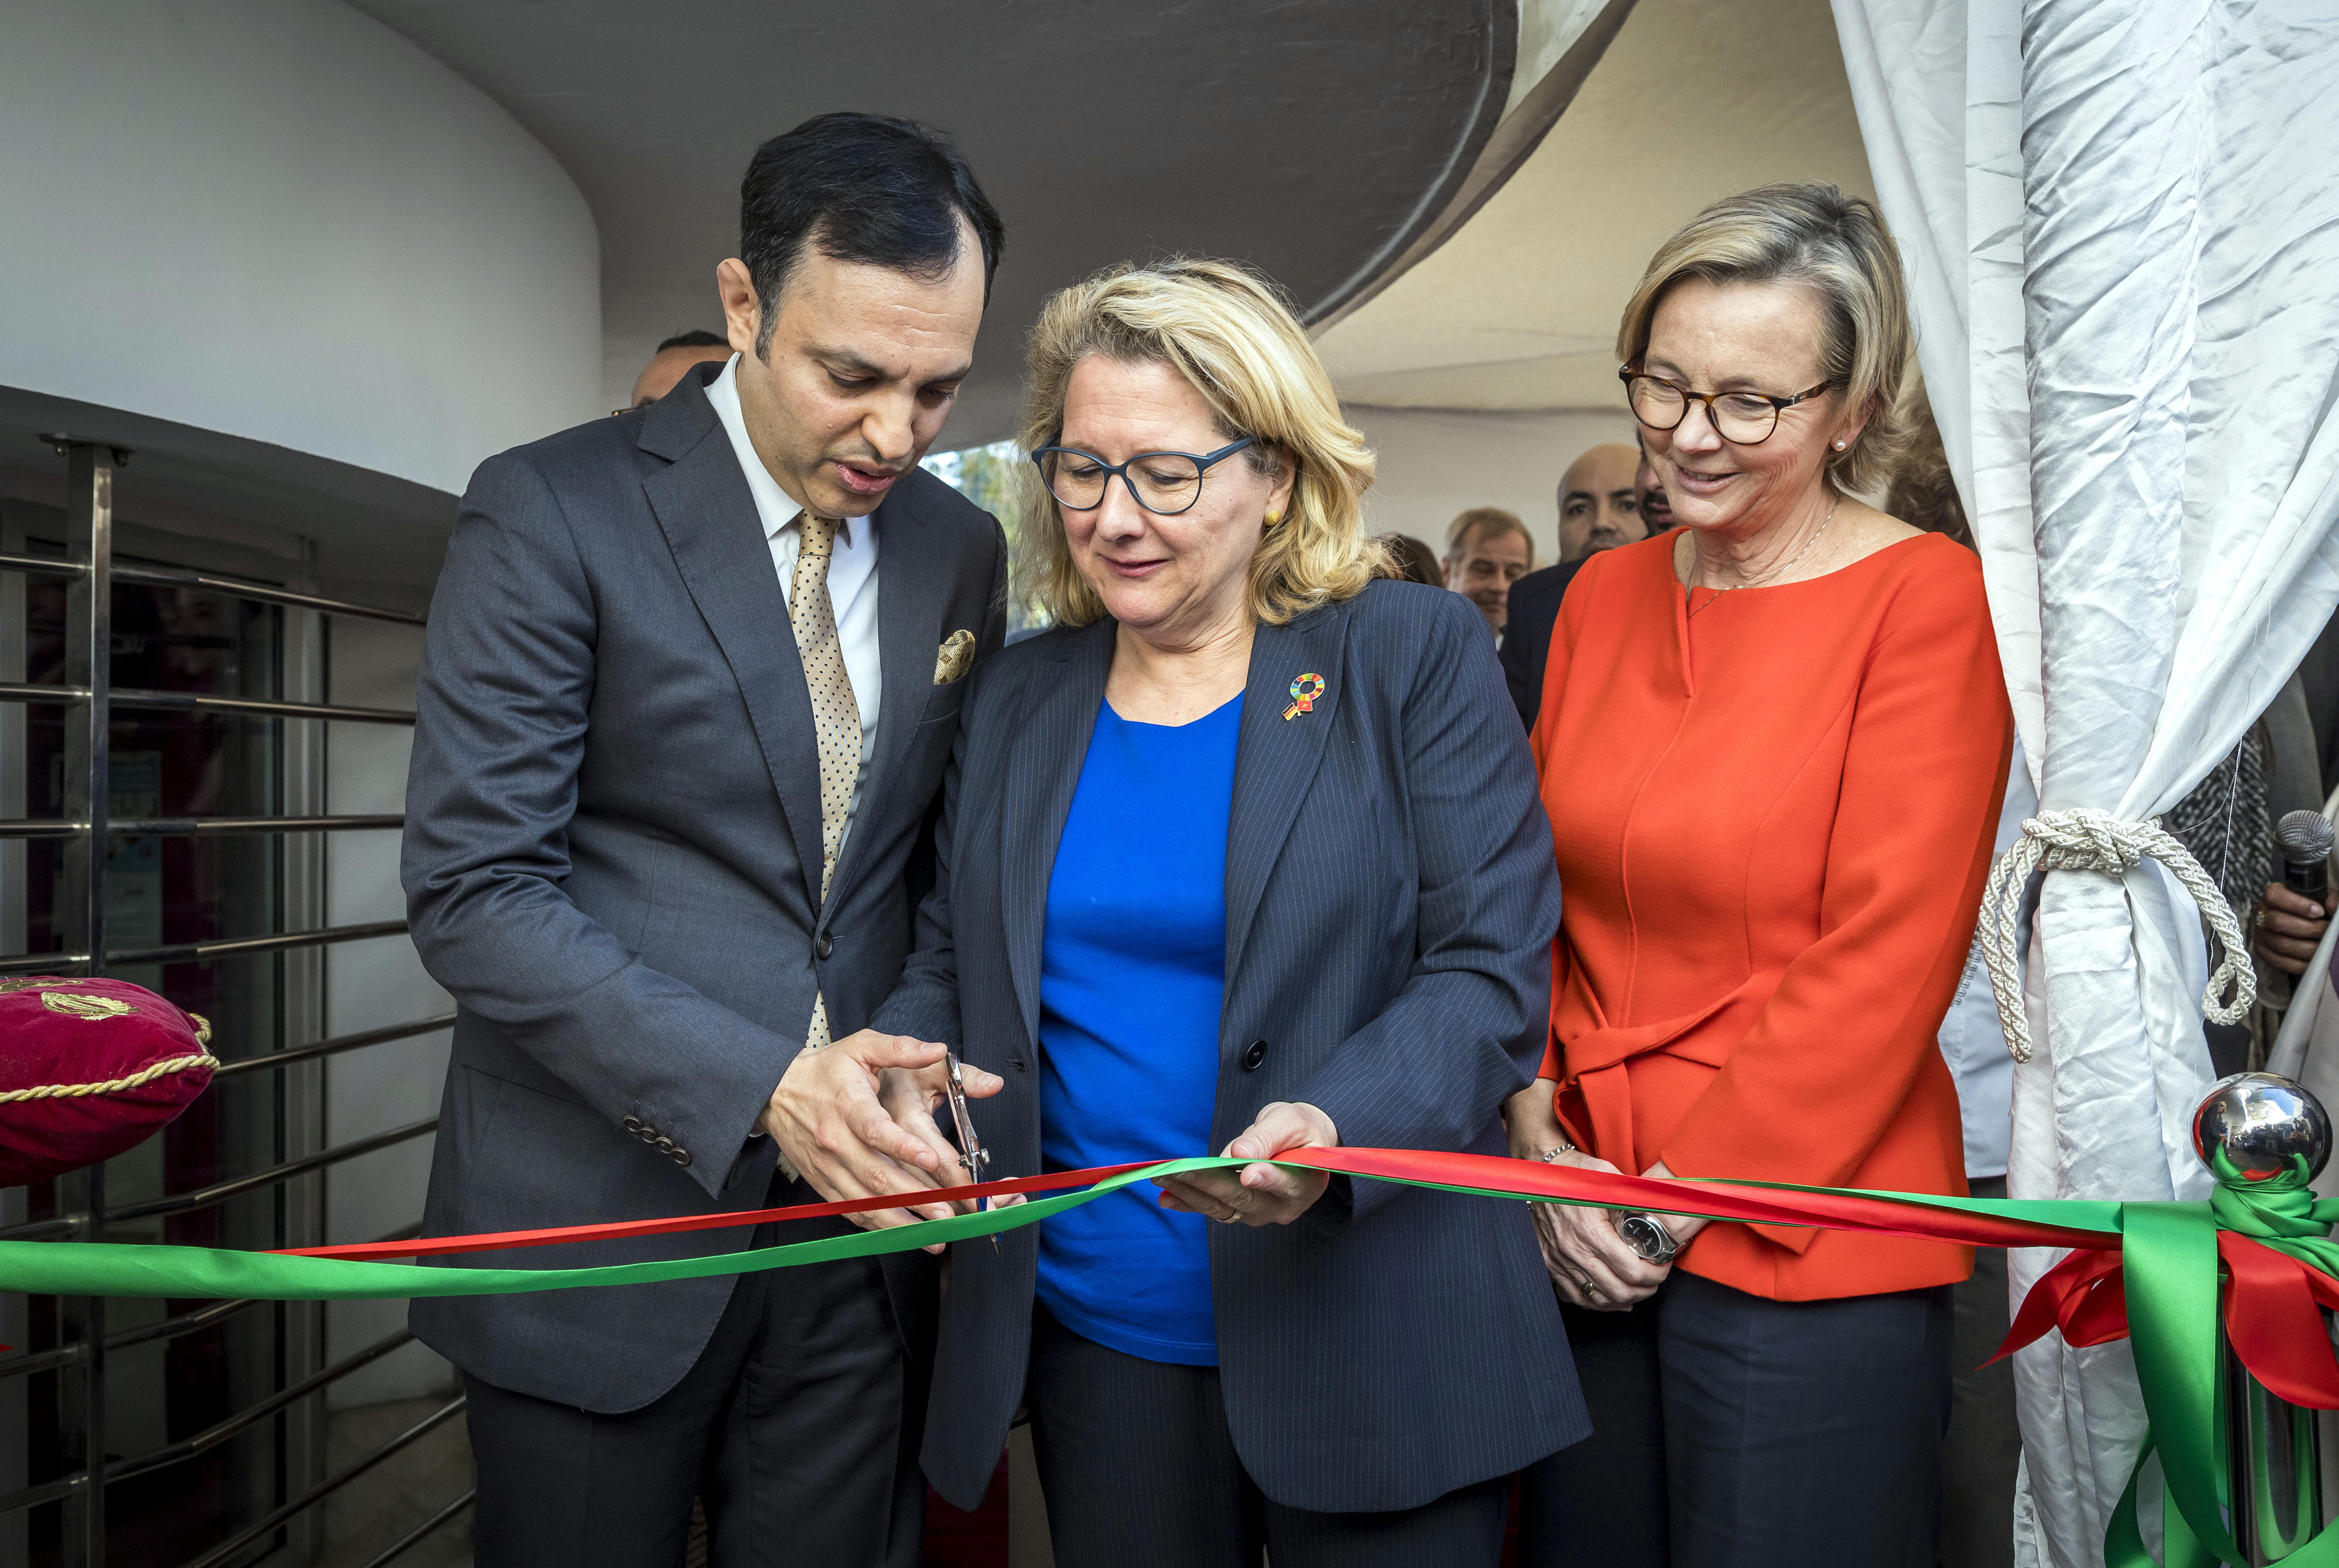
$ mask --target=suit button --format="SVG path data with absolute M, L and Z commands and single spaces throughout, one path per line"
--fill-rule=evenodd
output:
M 658 1135 L 650 1140 L 659 1150 L 670 1154 L 677 1148 L 670 1138 L 664 1135 Z
M 1246 1070 L 1255 1070 L 1261 1066 L 1267 1056 L 1268 1045 L 1263 1040 L 1255 1040 L 1247 1046 L 1240 1057 L 1241 1063 Z
M 688 1168 L 692 1163 L 692 1157 L 686 1149 L 676 1149 L 671 1151 L 671 1157 L 678 1167 Z
M 831 935 L 824 931 L 816 939 L 815 951 L 819 959 L 825 960 L 832 955 L 834 944 Z
M 622 1119 L 621 1125 L 627 1131 L 637 1135 L 641 1132 L 644 1124 L 638 1119 L 629 1115 Z

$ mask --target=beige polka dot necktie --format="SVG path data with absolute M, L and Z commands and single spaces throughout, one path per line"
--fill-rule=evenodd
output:
M 857 702 L 844 660 L 827 580 L 838 521 L 804 513 L 799 515 L 801 537 L 791 582 L 790 616 L 811 699 L 819 757 L 823 849 L 821 896 L 826 898 L 847 823 L 861 761 L 862 731 Z M 831 1043 L 824 998 L 817 993 L 806 1042 L 808 1050 Z

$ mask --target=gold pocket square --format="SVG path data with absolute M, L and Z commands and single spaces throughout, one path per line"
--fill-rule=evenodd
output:
M 939 646 L 933 684 L 938 685 L 951 684 L 962 678 L 971 667 L 974 658 L 975 640 L 969 631 L 962 629 L 955 632 Z

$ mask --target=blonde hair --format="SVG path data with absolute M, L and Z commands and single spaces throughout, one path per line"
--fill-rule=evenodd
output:
M 1873 491 L 1893 470 L 1914 437 L 1908 400 L 1914 349 L 1904 279 L 1896 245 L 1874 204 L 1824 183 L 1797 182 L 1765 186 L 1712 202 L 1658 249 L 1623 311 L 1616 349 L 1625 366 L 1641 365 L 1657 306 L 1673 285 L 1693 276 L 1712 283 L 1773 283 L 1808 288 L 1818 297 L 1823 326 L 1819 355 L 1821 371 L 1852 410 L 1865 410 L 1865 427 L 1845 451 L 1827 454 L 1829 474 L 1840 490 Z
M 1291 463 L 1296 477 L 1287 514 L 1265 529 L 1248 567 L 1249 611 L 1258 622 L 1278 626 L 1310 609 L 1359 594 L 1384 564 L 1382 547 L 1363 531 L 1360 501 L 1374 475 L 1374 460 L 1360 434 L 1344 421 L 1327 374 L 1288 305 L 1272 285 L 1242 265 L 1219 260 L 1179 258 L 1143 268 L 1118 265 L 1057 292 L 1046 302 L 1031 332 L 1020 443 L 1026 455 L 1059 439 L 1070 375 L 1082 360 L 1095 354 L 1128 363 L 1160 362 L 1175 370 L 1203 397 L 1226 439 L 1255 438 L 1243 455 L 1263 475 Z M 1060 624 L 1091 624 L 1106 614 L 1102 600 L 1074 566 L 1057 508 L 1033 464 L 1020 465 L 1015 586 L 1018 597 Z

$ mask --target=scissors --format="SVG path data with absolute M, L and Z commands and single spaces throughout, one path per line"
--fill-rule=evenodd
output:
M 959 1163 L 965 1169 L 969 1184 L 982 1183 L 991 1159 L 990 1151 L 983 1148 L 974 1131 L 963 1087 L 962 1063 L 955 1052 L 946 1052 L 948 1098 L 959 1149 Z M 991 1201 L 986 1198 L 978 1200 L 978 1212 L 989 1210 Z M 995 1252 L 1000 1251 L 996 1234 L 990 1238 Z

